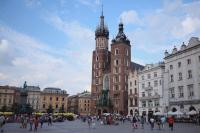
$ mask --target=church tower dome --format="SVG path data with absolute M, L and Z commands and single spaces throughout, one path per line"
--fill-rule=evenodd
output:
M 116 43 L 114 44 L 118 43 L 122 43 L 130 45 L 130 41 L 129 40 L 126 36 L 123 30 L 124 30 L 123 25 L 123 24 L 121 21 L 119 24 L 118 33 L 116 37 L 112 40 L 112 43 Z

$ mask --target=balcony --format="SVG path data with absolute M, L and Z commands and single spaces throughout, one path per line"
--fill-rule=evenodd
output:
M 157 95 L 152 96 L 148 96 L 140 97 L 139 100 L 146 100 L 155 99 L 159 99 L 160 97 L 161 96 L 157 94 Z
M 151 86 L 146 87 L 144 88 L 146 91 L 151 90 L 153 90 L 153 87 Z

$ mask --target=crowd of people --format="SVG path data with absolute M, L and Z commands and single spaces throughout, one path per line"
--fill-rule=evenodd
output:
M 15 115 L 14 117 L 14 121 L 20 123 L 20 128 L 24 129 L 28 129 L 30 131 L 37 131 L 39 126 L 41 127 L 39 128 L 43 128 L 44 121 L 45 122 L 49 123 L 48 124 L 48 126 L 52 126 L 53 119 L 52 115 L 44 115 L 40 116 L 32 115 L 24 114 L 20 114 L 22 115 Z M 5 130 L 3 129 L 6 122 L 6 118 L 2 115 L 0 117 L 0 129 L 1 129 L 0 131 L 2 132 Z
M 172 130 L 173 130 L 174 122 L 174 117 L 172 116 L 167 117 L 163 116 L 152 116 L 148 118 L 147 117 L 147 116 L 142 115 L 141 117 L 135 116 L 133 116 L 131 120 L 133 129 L 135 129 L 139 128 L 139 125 L 141 125 L 141 128 L 144 129 L 144 124 L 150 125 L 150 129 L 153 130 L 155 129 L 155 125 L 157 125 L 157 129 L 160 130 L 164 129 L 166 127 L 164 126 L 167 122 L 169 124 L 169 128 Z
M 17 121 L 20 122 L 20 128 L 25 128 L 26 130 L 28 124 L 29 126 L 29 131 L 37 131 L 39 126 L 41 127 L 39 128 L 43 128 L 43 123 L 46 122 L 48 123 L 48 127 L 50 125 L 52 125 L 52 121 L 53 119 L 52 115 L 44 115 L 40 116 L 28 115 L 24 114 L 26 115 L 21 115 L 16 118 Z
M 126 122 L 124 121 L 128 121 L 131 123 L 133 130 L 140 128 L 143 129 L 148 127 L 149 124 L 149 129 L 153 130 L 156 129 L 160 130 L 167 129 L 165 126 L 168 122 L 169 128 L 169 129 L 173 131 L 174 129 L 174 124 L 175 120 L 173 116 L 167 116 L 169 117 L 163 116 L 154 116 L 148 117 L 145 115 L 141 115 L 143 116 L 136 115 L 131 117 L 119 116 L 112 115 L 110 114 L 111 115 L 93 116 L 79 116 L 78 119 L 80 119 L 84 122 L 87 122 L 88 124 L 89 129 L 95 129 L 96 125 L 96 123 L 100 123 L 100 125 L 119 125 L 120 121 L 121 121 L 122 124 Z M 40 116 L 34 115 L 22 114 L 20 115 L 16 115 L 14 116 L 14 120 L 19 123 L 20 123 L 20 128 L 24 129 L 28 129 L 30 131 L 37 131 L 38 129 L 38 127 L 43 128 L 44 121 L 45 122 L 46 122 L 48 126 L 52 126 L 53 121 L 53 117 L 51 114 L 47 114 Z M 6 122 L 6 118 L 2 115 L 0 115 L 0 131 L 3 132 L 3 128 Z

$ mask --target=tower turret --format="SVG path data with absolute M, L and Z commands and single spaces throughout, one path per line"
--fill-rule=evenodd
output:
M 124 33 L 123 23 L 121 21 L 119 24 L 118 33 L 116 37 L 114 37 L 116 38 L 112 40 L 112 43 L 122 43 L 130 45 L 130 41 L 129 40 Z

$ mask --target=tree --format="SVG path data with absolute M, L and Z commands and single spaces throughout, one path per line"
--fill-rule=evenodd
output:
M 64 113 L 64 105 L 62 105 L 59 110 L 59 113 Z
M 2 112 L 6 112 L 7 110 L 7 106 L 5 105 L 3 106 L 2 106 L 1 110 Z
M 47 113 L 53 113 L 54 109 L 53 109 L 52 105 L 49 105 L 48 110 L 47 108 Z
M 11 108 L 14 113 L 16 114 L 23 113 L 32 114 L 33 110 L 33 109 L 30 104 L 25 104 L 21 105 L 23 104 L 14 103 L 12 106 L 12 108 Z
M 33 110 L 32 106 L 29 104 L 25 104 L 25 112 L 28 114 L 32 114 Z
M 20 113 L 21 105 L 17 103 L 14 103 L 11 108 L 12 110 L 15 114 L 19 114 Z

